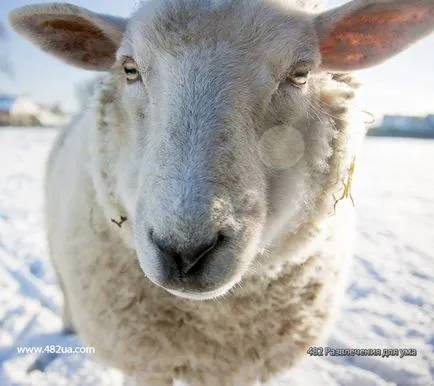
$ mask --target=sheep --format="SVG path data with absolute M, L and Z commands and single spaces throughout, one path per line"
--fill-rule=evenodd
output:
M 323 10 L 319 1 L 263 0 L 152 0 L 142 3 L 129 20 L 96 13 L 66 3 L 25 6 L 11 12 L 10 21 L 16 31 L 48 53 L 81 68 L 107 72 L 92 105 L 60 133 L 48 159 L 46 182 L 46 217 L 49 251 L 64 297 L 64 328 L 76 331 L 103 362 L 120 369 L 137 385 L 168 386 L 177 378 L 191 385 L 247 385 L 265 381 L 296 364 L 306 355 L 307 348 L 327 337 L 344 291 L 353 248 L 354 210 L 349 199 L 336 203 L 340 193 L 349 197 L 347 181 L 352 178 L 365 131 L 356 99 L 358 82 L 350 72 L 379 64 L 430 33 L 434 27 L 434 0 L 354 0 L 335 9 Z

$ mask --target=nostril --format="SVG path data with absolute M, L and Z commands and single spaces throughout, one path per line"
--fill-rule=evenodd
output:
M 172 252 L 167 244 L 165 244 L 163 240 L 158 238 L 155 234 L 153 230 L 154 229 L 150 229 L 148 233 L 148 236 L 151 242 L 158 248 L 160 252 L 162 252 L 166 254 L 170 254 Z
M 153 229 L 150 229 L 148 234 L 151 241 L 160 251 L 167 255 L 172 256 L 177 254 L 176 250 L 169 243 L 164 240 L 157 237 L 154 232 Z
M 226 238 L 222 232 L 219 232 L 217 236 L 217 245 L 215 246 L 218 246 L 225 243 L 226 239 Z

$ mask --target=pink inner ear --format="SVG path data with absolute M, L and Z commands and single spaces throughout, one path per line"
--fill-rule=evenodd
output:
M 345 17 L 337 22 L 332 32 L 320 42 L 320 47 L 323 67 L 327 69 L 353 70 L 363 68 L 380 63 L 400 51 L 423 35 L 423 32 L 427 33 L 434 20 L 434 9 L 424 6 L 412 5 L 400 6 L 401 9 L 388 9 L 378 10 L 378 5 L 367 6 L 364 10 Z

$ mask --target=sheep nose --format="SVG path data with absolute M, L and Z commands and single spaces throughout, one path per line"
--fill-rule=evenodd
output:
M 161 239 L 151 231 L 150 236 L 151 240 L 163 255 L 165 259 L 169 260 L 170 263 L 174 263 L 179 271 L 183 275 L 191 275 L 195 273 L 206 259 L 217 246 L 223 242 L 224 237 L 220 232 L 209 242 L 185 245 L 181 247 L 177 246 L 166 240 Z

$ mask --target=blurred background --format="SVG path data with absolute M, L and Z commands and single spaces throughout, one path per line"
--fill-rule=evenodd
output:
M 0 96 L 3 104 L 5 99 L 26 97 L 27 102 L 41 106 L 45 113 L 47 109 L 68 114 L 76 112 L 86 103 L 83 90 L 87 90 L 85 85 L 95 77 L 95 73 L 85 71 L 63 65 L 56 59 L 44 53 L 21 38 L 9 28 L 7 21 L 8 12 L 14 8 L 33 3 L 43 3 L 48 1 L 22 0 L 0 0 L 0 36 L 1 40 L 0 59 Z M 422 127 L 426 124 L 415 119 L 402 120 L 394 116 L 424 117 L 433 112 L 434 100 L 434 77 L 432 73 L 434 66 L 434 35 L 418 43 L 402 54 L 379 67 L 359 72 L 360 78 L 365 85 L 360 94 L 361 102 L 365 109 L 375 115 L 375 126 L 381 126 L 384 114 L 393 116 L 386 119 L 385 125 L 402 127 L 411 124 Z M 94 11 L 114 14 L 127 17 L 137 5 L 139 1 L 129 0 L 118 1 L 114 0 L 75 0 L 74 4 L 86 7 Z M 346 2 L 341 0 L 329 0 L 327 5 L 336 6 Z M 41 124 L 48 124 L 48 117 L 41 117 Z
M 356 201 L 358 217 L 358 245 L 353 270 L 340 320 L 327 344 L 336 348 L 378 348 L 415 349 L 418 356 L 398 358 L 356 357 L 313 358 L 308 356 L 300 367 L 276 380 L 273 385 L 411 385 L 428 386 L 434 383 L 434 140 L 434 34 L 377 68 L 359 72 L 359 77 L 364 85 L 360 92 L 360 102 L 366 114 L 370 129 L 364 145 L 363 158 L 357 165 L 357 184 L 353 193 Z M 40 0 L 0 0 L 0 386 L 26 385 L 118 385 L 123 380 L 117 372 L 105 368 L 87 354 L 41 356 L 34 353 L 17 353 L 17 346 L 80 345 L 78 337 L 61 335 L 59 314 L 62 300 L 47 255 L 44 230 L 42 191 L 45 159 L 58 128 L 67 123 L 88 101 L 97 74 L 73 68 L 42 52 L 9 29 L 7 19 L 8 11 L 26 4 L 48 2 Z M 70 0 L 75 4 L 97 12 L 128 16 L 139 2 L 130 0 Z M 328 5 L 335 6 L 345 2 L 329 0 Z

